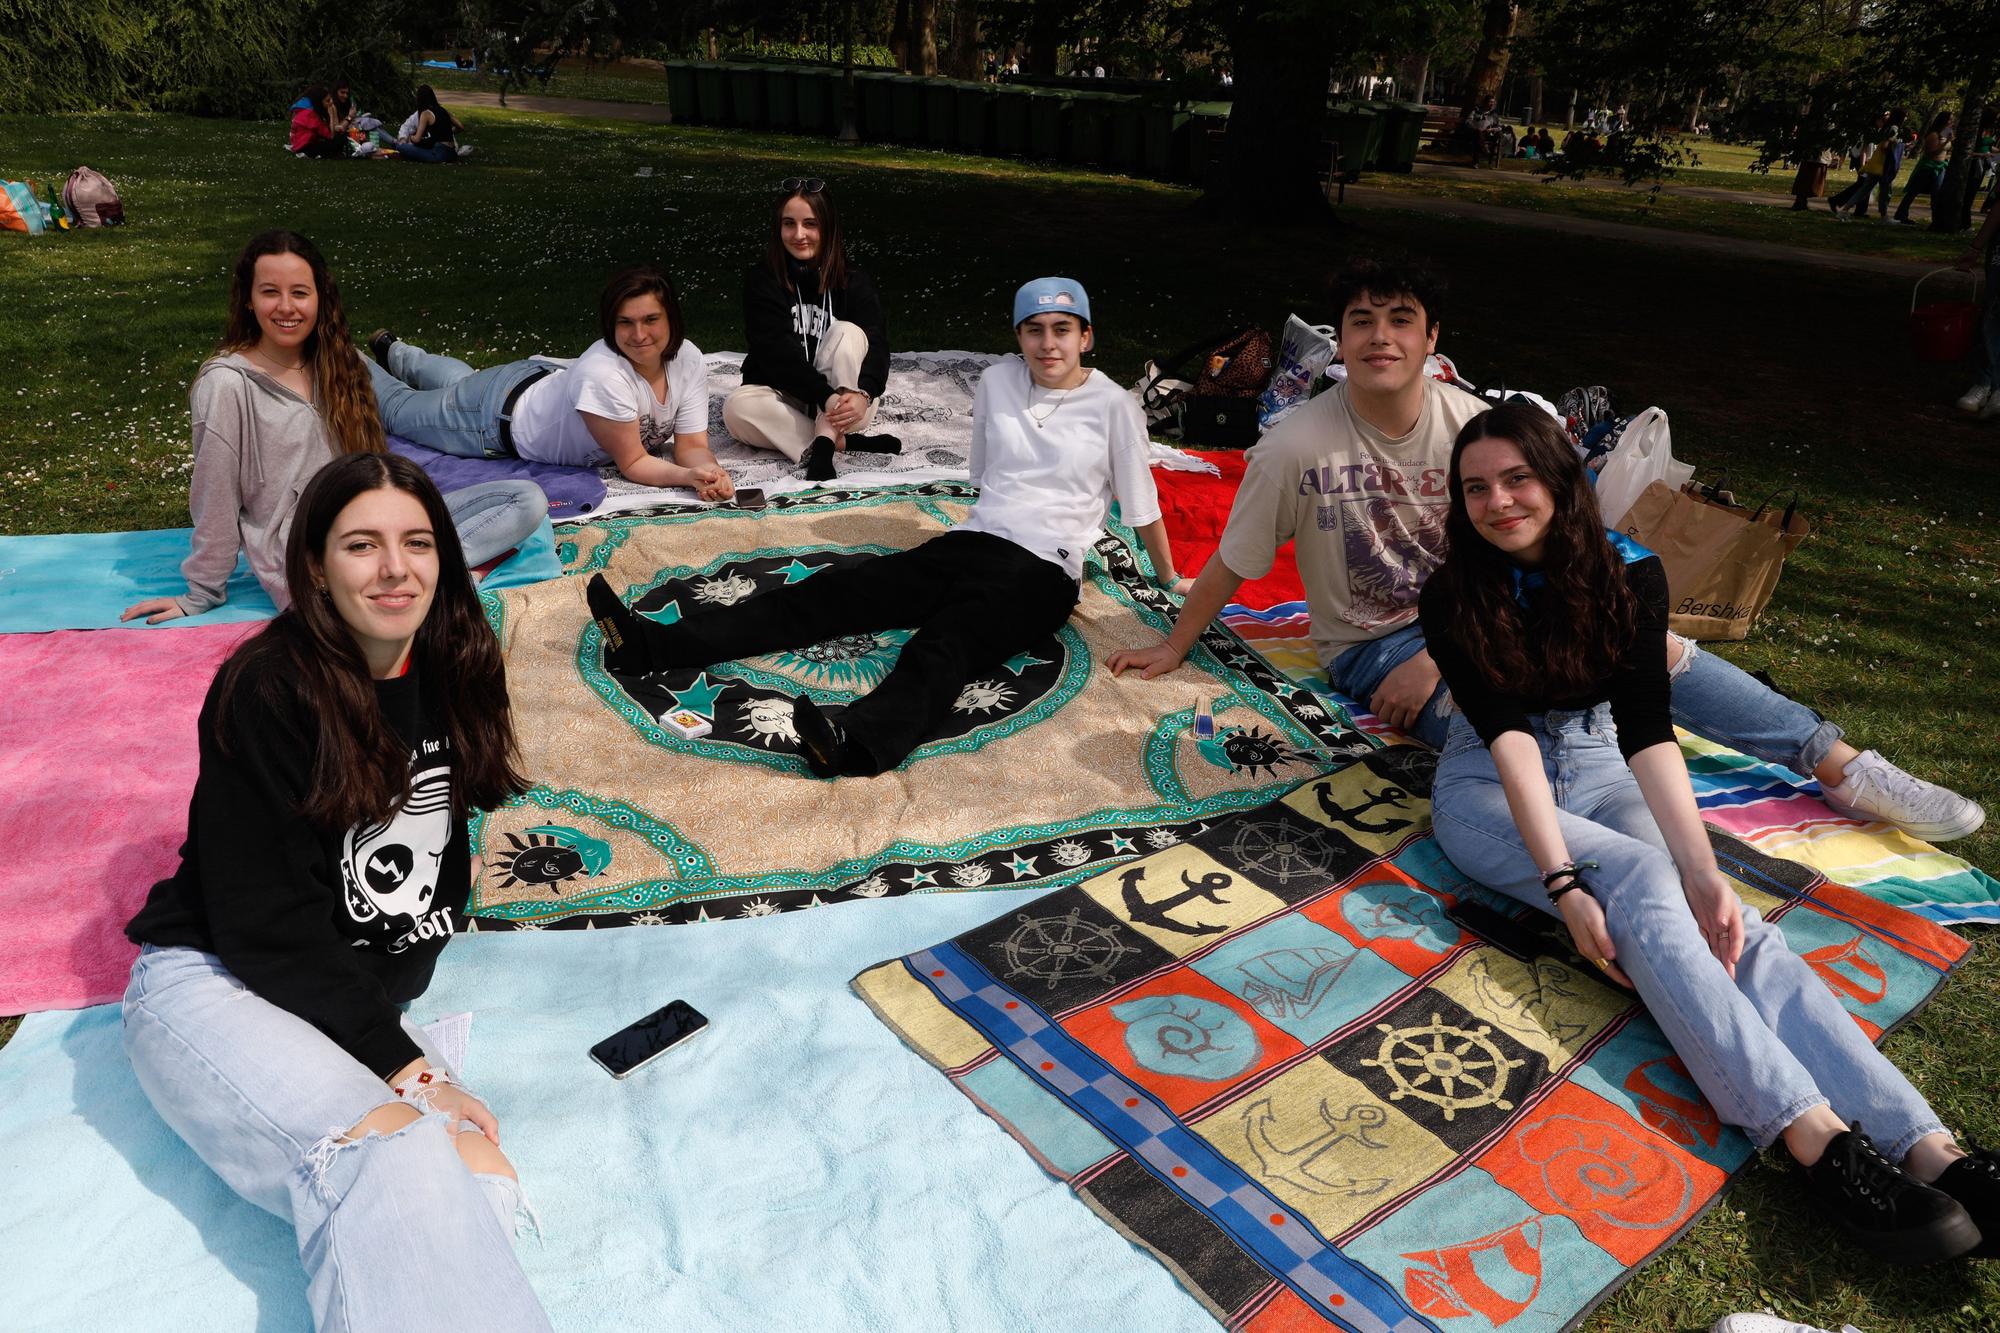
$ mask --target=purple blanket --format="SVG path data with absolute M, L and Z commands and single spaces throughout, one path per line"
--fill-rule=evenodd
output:
M 456 457 L 393 435 L 388 437 L 389 448 L 419 464 L 443 492 L 486 482 L 507 479 L 528 479 L 539 485 L 548 497 L 551 518 L 559 522 L 593 512 L 605 499 L 606 487 L 595 469 L 539 463 L 516 458 L 483 459 Z

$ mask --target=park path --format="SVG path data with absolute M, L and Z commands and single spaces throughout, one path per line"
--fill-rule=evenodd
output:
M 1793 196 L 1788 192 L 1730 188 L 1710 185 L 1697 185 L 1668 181 L 1660 187 L 1663 194 L 1716 202 L 1792 207 Z M 1544 178 L 1535 172 L 1472 167 L 1453 163 L 1419 160 L 1415 166 L 1415 174 L 1484 184 L 1541 182 Z M 1632 193 L 1636 191 L 1617 180 L 1601 176 L 1563 182 L 1563 187 Z M 1912 216 L 1928 220 L 1930 199 L 1926 195 L 1913 203 Z M 1829 193 L 1836 193 L 1852 181 L 1837 171 L 1829 181 Z M 1823 199 L 1810 210 L 1821 214 L 1828 210 Z
M 1481 220 L 1504 226 L 1623 241 L 1655 247 L 1688 250 L 1740 260 L 1804 263 L 1838 271 L 1875 273 L 1910 278 L 1923 271 L 1927 261 L 1832 252 L 1762 241 L 1705 235 L 1649 226 L 1584 219 L 1443 197 L 1418 195 L 1363 185 L 1347 187 L 1347 200 L 1366 207 Z M 664 105 L 511 94 L 504 109 L 624 120 L 647 124 L 669 124 L 669 111 Z M 1433 163 L 1419 163 L 1419 173 L 1493 182 L 1496 173 Z M 447 99 L 455 105 L 501 110 L 498 94 L 468 91 L 451 93 Z M 1744 193 L 1680 186 L 1675 192 L 1695 192 L 1742 200 Z M 1789 203 L 1789 196 L 1776 196 L 1779 201 Z
M 1681 231 L 1662 227 L 1587 219 L 1438 196 L 1420 195 L 1364 185 L 1349 185 L 1346 190 L 1346 201 L 1372 209 L 1394 210 L 1486 221 L 1501 226 L 1620 241 L 1653 247 L 1705 253 L 1728 259 L 1811 265 L 1837 271 L 1882 274 L 1910 279 L 1943 265 L 1932 259 L 1861 255 L 1786 245 L 1781 243 Z

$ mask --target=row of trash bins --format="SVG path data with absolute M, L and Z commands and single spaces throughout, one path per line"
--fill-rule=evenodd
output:
M 1161 179 L 1203 182 L 1229 108 L 1227 103 L 1180 105 L 1154 97 L 920 77 L 879 70 L 854 70 L 855 130 L 863 140 L 981 155 L 1021 157 L 1099 167 Z M 666 61 L 669 109 L 675 123 L 833 136 L 842 129 L 845 92 L 844 71 L 832 66 Z M 1427 110 L 1421 103 L 1330 103 L 1324 136 L 1341 147 L 1342 169 L 1411 170 Z

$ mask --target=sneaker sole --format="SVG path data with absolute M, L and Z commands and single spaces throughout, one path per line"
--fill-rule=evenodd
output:
M 1976 807 L 1970 816 L 1960 821 L 1934 824 L 1899 826 L 1909 835 L 1933 844 L 1960 839 L 1968 836 L 1982 828 L 1985 821 L 1985 811 Z
M 1848 1239 L 1880 1260 L 1902 1266 L 1923 1266 L 1966 1256 L 1983 1243 L 1982 1233 L 1967 1213 L 1960 1211 L 1956 1216 L 1946 1217 L 1921 1230 L 1883 1232 L 1854 1227 L 1837 1218 L 1835 1224 Z

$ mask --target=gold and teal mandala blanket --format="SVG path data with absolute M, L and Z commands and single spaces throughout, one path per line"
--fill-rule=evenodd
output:
M 1320 697 L 1275 673 L 1227 629 L 1213 631 L 1178 673 L 1151 681 L 1110 676 L 1104 659 L 1165 631 L 1177 606 L 1150 584 L 1151 570 L 1132 532 L 1114 524 L 1089 561 L 1079 607 L 1066 627 L 966 684 L 948 721 L 897 770 L 876 778 L 822 782 L 807 775 L 791 724 L 793 701 L 804 694 L 834 712 L 885 677 L 910 631 L 856 634 L 740 662 L 636 676 L 609 673 L 582 594 L 587 577 L 598 572 L 636 609 L 663 622 L 740 602 L 831 568 L 919 544 L 964 518 L 975 492 L 960 482 L 879 491 L 826 491 L 777 499 L 762 513 L 678 507 L 598 521 L 564 535 L 565 578 L 487 597 L 487 608 L 501 634 L 530 793 L 474 823 L 475 848 L 485 862 L 471 908 L 480 928 L 676 923 L 916 892 L 1074 883 L 1112 864 L 1173 845 L 1371 746 Z M 710 735 L 685 741 L 660 722 L 681 708 L 712 720 Z M 1216 736 L 1197 740 L 1192 718 L 1203 703 L 1214 711 Z

